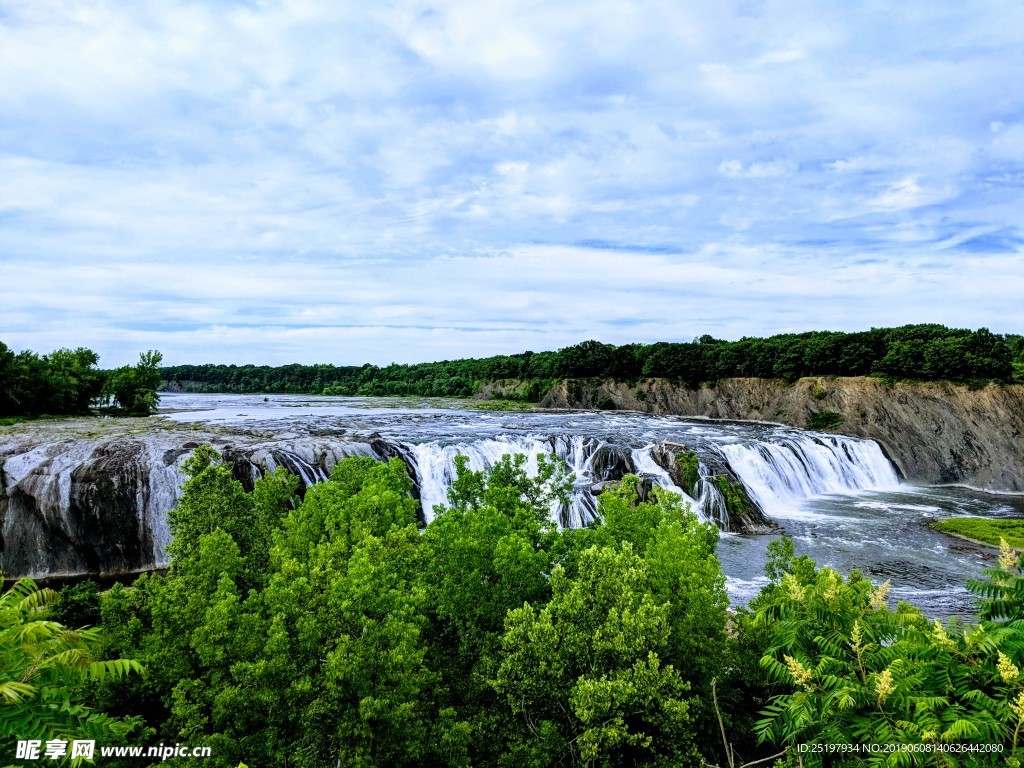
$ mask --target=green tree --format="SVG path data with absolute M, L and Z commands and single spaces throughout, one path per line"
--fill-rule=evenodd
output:
M 219 529 L 225 532 L 237 546 L 243 563 L 244 584 L 248 587 L 256 586 L 265 578 L 269 555 L 269 540 L 272 527 L 276 520 L 261 519 L 254 495 L 246 493 L 241 483 L 234 479 L 229 466 L 222 463 L 220 455 L 209 446 L 201 446 L 185 461 L 183 468 L 187 476 L 177 507 L 168 512 L 168 520 L 173 539 L 169 551 L 173 558 L 172 568 L 188 561 L 192 552 L 198 548 L 202 537 Z M 265 494 L 268 485 L 274 486 L 279 481 L 273 480 L 258 483 L 261 488 L 260 495 Z M 269 493 L 270 502 L 281 502 L 276 493 Z
M 627 543 L 620 550 L 594 546 L 582 553 L 574 579 L 559 565 L 551 574 L 552 599 L 542 608 L 526 603 L 508 614 L 502 643 L 503 657 L 494 685 L 523 726 L 500 764 L 541 766 L 563 763 L 601 766 L 698 764 L 685 683 L 674 668 L 661 662 L 668 648 L 670 630 L 667 606 L 657 604 L 647 589 L 648 576 L 643 561 Z
M 157 390 L 161 379 L 159 365 L 163 358 L 161 353 L 154 349 L 140 354 L 140 361 L 134 366 L 124 366 L 109 373 L 104 384 L 103 394 L 114 400 L 121 411 L 129 415 L 138 416 L 146 416 L 155 412 L 159 401 Z
M 545 603 L 550 596 L 548 543 L 555 532 L 549 521 L 552 507 L 567 501 L 564 468 L 556 461 L 541 460 L 539 476 L 532 478 L 525 473 L 525 456 L 503 457 L 489 473 L 469 470 L 465 456 L 456 458 L 457 475 L 448 494 L 452 507 L 441 510 L 423 533 L 426 610 L 431 620 L 427 632 L 429 662 L 440 673 L 443 700 L 472 728 L 471 756 L 473 764 L 494 764 L 511 735 L 508 713 L 491 684 L 500 661 L 501 641 L 507 612 L 522 605 L 524 600 Z
M 724 577 L 716 553 L 719 532 L 715 525 L 701 522 L 679 495 L 655 488 L 641 501 L 639 478 L 627 475 L 616 488 L 601 494 L 599 505 L 600 527 L 593 532 L 593 538 L 607 546 L 629 544 L 643 559 L 647 574 L 646 591 L 665 609 L 670 633 L 661 657 L 666 664 L 671 664 L 696 695 L 691 702 L 691 712 L 701 736 L 700 747 L 709 754 L 718 750 L 716 716 L 710 703 L 712 681 L 725 674 L 726 626 L 728 603 Z

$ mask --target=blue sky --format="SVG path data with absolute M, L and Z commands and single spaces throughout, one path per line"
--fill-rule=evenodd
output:
M 921 321 L 1024 332 L 1024 5 L 1019 3 L 661 2 L 227 2 L 0 0 L 0 339 L 15 349 L 90 346 L 111 366 L 133 361 L 141 349 L 160 348 L 168 362 L 407 362 L 557 348 L 592 337 L 612 343 L 753 335 L 813 329 L 853 330 Z

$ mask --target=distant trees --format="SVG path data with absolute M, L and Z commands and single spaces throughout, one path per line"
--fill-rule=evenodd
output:
M 98 356 L 89 349 L 61 349 L 42 357 L 27 351 L 16 354 L 0 341 L 0 416 L 84 413 L 101 394 L 122 413 L 142 416 L 156 411 L 160 384 L 174 383 L 193 391 L 255 393 L 305 393 L 350 396 L 399 396 L 466 397 L 475 394 L 481 383 L 512 378 L 527 383 L 510 396 L 535 403 L 561 378 L 598 378 L 629 382 L 648 377 L 666 378 L 693 387 L 731 377 L 771 378 L 792 381 L 805 376 L 878 376 L 929 381 L 946 380 L 957 382 L 1024 381 L 1024 336 L 995 334 L 984 328 L 974 331 L 928 324 L 850 333 L 820 331 L 726 342 L 706 335 L 690 343 L 629 344 L 618 347 L 591 340 L 553 352 L 527 353 L 409 365 L 374 366 L 290 365 L 277 367 L 246 365 L 187 365 L 160 367 L 162 355 L 153 349 L 141 355 L 138 364 L 104 372 L 96 368 Z
M 42 357 L 30 352 L 15 353 L 0 342 L 0 416 L 85 413 L 93 400 L 102 395 L 122 413 L 142 416 L 156 411 L 160 384 L 175 383 L 193 391 L 256 393 L 305 393 L 351 396 L 405 396 L 466 397 L 475 394 L 481 383 L 512 378 L 524 382 L 511 397 L 536 403 L 559 378 L 597 378 L 631 382 L 648 377 L 666 378 L 693 387 L 734 376 L 794 380 L 806 376 L 878 376 L 929 381 L 946 380 L 957 382 L 1024 381 L 1024 336 L 995 334 L 984 328 L 974 331 L 927 324 L 849 333 L 820 331 L 726 342 L 706 335 L 690 343 L 629 344 L 618 347 L 591 340 L 553 352 L 527 353 L 409 365 L 374 366 L 292 365 L 283 366 L 187 365 L 160 367 L 162 355 L 153 349 L 142 354 L 137 364 L 106 372 L 96 369 L 97 355 L 88 349 L 61 349 Z
M 97 369 L 99 356 L 87 348 L 68 349 L 64 347 L 42 357 L 31 351 L 14 352 L 0 341 L 0 417 L 84 414 L 103 397 L 115 404 L 117 411 L 134 415 L 147 415 L 155 411 L 158 400 L 156 391 L 160 381 L 159 366 L 163 356 L 153 349 L 142 354 L 138 364 L 111 371 Z
M 559 378 L 599 378 L 630 382 L 647 377 L 667 378 L 692 387 L 735 376 L 794 380 L 806 376 L 880 376 L 909 379 L 966 382 L 1024 380 L 1024 341 L 1021 336 L 999 336 L 984 328 L 974 331 L 928 324 L 850 333 L 822 331 L 725 341 L 705 335 L 690 343 L 627 344 L 619 347 L 591 340 L 556 351 L 407 365 L 371 366 L 293 365 L 285 366 L 185 365 L 159 369 L 163 379 L 196 391 L 306 393 L 355 396 L 441 396 L 462 397 L 472 395 L 482 382 L 514 378 L 530 384 L 518 390 L 524 400 L 537 401 Z
M 59 349 L 48 355 L 40 356 L 30 351 L 15 353 L 0 341 L 0 416 L 79 414 L 87 412 L 91 402 L 100 395 L 103 385 L 103 373 L 95 367 L 99 357 L 89 349 Z

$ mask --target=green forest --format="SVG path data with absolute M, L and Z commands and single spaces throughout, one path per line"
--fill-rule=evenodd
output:
M 253 393 L 296 393 L 359 396 L 473 396 L 482 382 L 513 379 L 529 383 L 523 390 L 524 400 L 538 401 L 558 378 L 601 378 L 632 382 L 646 377 L 662 377 L 693 387 L 731 377 L 759 377 L 794 381 L 803 376 L 875 376 L 926 381 L 943 380 L 968 383 L 1024 381 L 1024 336 L 998 335 L 983 328 L 975 331 L 928 324 L 850 333 L 819 331 L 726 341 L 703 336 L 693 342 L 614 345 L 588 341 L 553 352 L 525 352 L 520 354 L 407 365 L 374 366 L 290 365 L 276 367 L 247 365 L 181 365 L 161 368 L 164 386 L 178 386 L 193 391 Z
M 705 336 L 690 343 L 630 344 L 617 347 L 591 340 L 555 351 L 405 365 L 374 366 L 290 365 L 276 367 L 248 365 L 184 365 L 160 367 L 163 355 L 153 350 L 141 354 L 139 363 L 110 370 L 98 368 L 99 356 L 89 348 L 59 349 L 43 356 L 31 351 L 15 352 L 0 341 L 0 419 L 84 414 L 96 409 L 131 415 L 146 415 L 156 410 L 159 388 L 204 392 L 320 394 L 354 396 L 423 396 L 468 397 L 476 394 L 481 383 L 513 379 L 524 383 L 512 397 L 537 403 L 556 380 L 567 378 L 601 378 L 632 382 L 646 377 L 663 377 L 693 388 L 728 377 L 759 377 L 793 381 L 804 376 L 875 376 L 926 381 L 943 380 L 972 384 L 1024 381 L 1024 336 L 991 334 L 988 330 L 951 329 L 937 325 L 916 325 L 854 333 L 812 332 L 726 342 Z
M 14 352 L 0 341 L 0 419 L 12 420 L 28 417 L 88 414 L 93 408 L 102 408 L 110 412 L 131 415 L 149 415 L 155 411 L 158 401 L 157 388 L 160 381 L 159 366 L 163 355 L 152 350 L 141 354 L 136 366 L 125 366 L 112 370 L 98 369 L 99 356 L 88 348 L 59 349 L 47 355 L 39 355 L 31 351 Z
M 103 744 L 210 746 L 207 760 L 169 759 L 162 765 L 281 768 L 336 766 L 485 766 L 531 768 L 554 766 L 704 766 L 1017 765 L 1024 711 L 1024 576 L 1017 553 L 1006 546 L 985 579 L 972 584 L 979 612 L 974 622 L 932 620 L 855 571 L 845 576 L 795 555 L 792 542 L 780 538 L 769 545 L 768 584 L 748 608 L 730 609 L 716 552 L 718 530 L 698 519 L 678 497 L 657 488 L 646 498 L 632 475 L 600 497 L 600 519 L 588 528 L 559 530 L 550 523 L 550 508 L 568 493 L 568 470 L 554 459 L 541 462 L 538 476 L 528 477 L 522 457 L 505 457 L 490 472 L 474 472 L 461 458 L 447 504 L 424 530 L 418 529 L 410 481 L 399 460 L 345 459 L 299 499 L 297 479 L 278 469 L 246 492 L 212 448 L 201 447 L 187 460 L 184 493 L 169 518 L 174 537 L 170 570 L 101 592 L 91 581 L 65 588 L 59 595 L 23 582 L 0 598 L 0 730 L 5 739 L 93 737 Z M 142 761 L 109 759 L 106 766 L 139 766 Z

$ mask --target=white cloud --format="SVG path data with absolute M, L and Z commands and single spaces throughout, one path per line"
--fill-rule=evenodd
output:
M 619 341 L 756 333 L 834 325 L 861 327 L 919 319 L 977 325 L 1021 324 L 1019 310 L 998 298 L 1021 277 L 1012 260 L 970 272 L 972 233 L 1007 232 L 1007 244 L 1024 229 L 1021 119 L 1010 85 L 1024 65 L 1024 9 L 908 3 L 883 15 L 808 4 L 738 13 L 728 4 L 688 6 L 664 0 L 638 6 L 615 2 L 541 3 L 395 2 L 363 8 L 317 0 L 211 4 L 82 0 L 49 3 L 0 1 L 0 279 L 6 288 L 0 318 L 5 343 L 44 350 L 64 344 L 92 344 L 110 365 L 131 360 L 140 346 L 165 348 L 169 359 L 316 360 L 334 332 L 347 362 L 548 348 L 590 337 Z
M 942 190 L 930 189 L 921 187 L 914 178 L 904 178 L 890 185 L 880 194 L 868 200 L 868 205 L 877 209 L 895 211 L 917 207 L 938 202 L 945 198 L 948 193 Z

